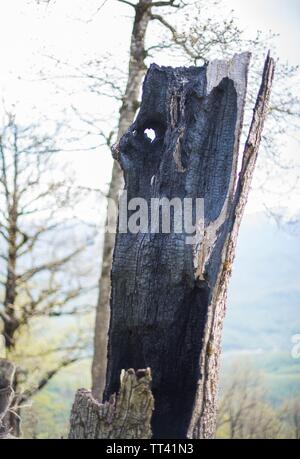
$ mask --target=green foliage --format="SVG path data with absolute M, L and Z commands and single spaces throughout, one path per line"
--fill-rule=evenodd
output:
M 280 400 L 278 393 L 278 389 L 272 385 L 273 372 L 269 373 L 260 369 L 259 364 L 255 358 L 255 365 L 252 360 L 240 359 L 229 365 L 224 372 L 222 380 L 223 386 L 219 404 L 217 438 L 248 439 L 262 439 L 299 438 L 300 430 L 300 402 L 299 391 L 293 397 L 293 393 L 286 391 Z M 278 374 L 280 374 L 280 368 L 278 367 Z
M 90 360 L 86 359 L 76 363 L 58 373 L 45 388 L 34 396 L 32 402 L 22 410 L 22 430 L 24 438 L 45 439 L 55 439 L 66 438 L 68 434 L 69 424 L 69 417 L 76 390 L 81 387 L 90 387 Z

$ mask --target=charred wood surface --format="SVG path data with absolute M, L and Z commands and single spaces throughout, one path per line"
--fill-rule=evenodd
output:
M 152 387 L 155 403 L 152 425 L 154 438 L 211 438 L 214 433 L 221 332 L 226 308 L 226 295 L 239 225 L 248 194 L 267 108 L 274 69 L 273 60 L 268 57 L 249 135 L 245 150 L 239 179 L 237 182 L 237 170 L 250 54 L 244 53 L 228 61 L 214 61 L 202 67 L 178 68 L 151 66 L 144 81 L 142 104 L 136 119 L 115 148 L 115 155 L 123 170 L 128 201 L 134 198 L 144 198 L 151 208 L 151 199 L 204 198 L 204 231 L 202 239 L 195 238 L 194 244 L 187 244 L 187 232 L 177 233 L 173 225 L 169 234 L 151 233 L 149 226 L 134 234 L 130 232 L 117 234 L 112 269 L 111 317 L 109 335 L 107 379 L 104 400 L 119 390 L 119 374 L 123 368 L 151 368 L 153 380 Z M 148 128 L 156 134 L 153 141 L 146 136 Z

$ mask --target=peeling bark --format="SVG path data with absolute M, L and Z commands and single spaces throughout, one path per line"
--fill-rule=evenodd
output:
M 14 438 L 11 434 L 11 430 L 13 430 L 13 426 L 11 426 L 10 422 L 11 420 L 10 411 L 9 411 L 12 405 L 14 397 L 13 383 L 15 371 L 15 367 L 12 363 L 5 359 L 0 359 L 0 439 L 7 439 Z
M 146 370 L 139 370 L 135 373 L 132 369 L 126 372 L 122 371 L 120 383 L 120 390 L 118 395 L 112 395 L 109 401 L 103 404 L 93 398 L 91 392 L 81 389 L 77 392 L 71 414 L 69 439 L 144 439 L 151 438 L 151 428 L 150 424 L 154 403 L 150 388 L 151 378 L 150 369 Z
M 151 368 L 153 378 L 152 389 L 155 400 L 155 410 L 152 421 L 153 438 L 212 438 L 215 430 L 216 405 L 221 333 L 225 313 L 227 286 L 230 276 L 239 226 L 246 203 L 267 109 L 274 68 L 273 59 L 267 58 L 261 87 L 244 153 L 242 168 L 237 183 L 237 171 L 240 134 L 242 127 L 248 68 L 250 54 L 235 55 L 231 61 L 214 61 L 204 67 L 174 68 L 151 65 L 144 82 L 141 108 L 135 121 L 120 140 L 115 152 L 123 171 L 128 199 L 143 197 L 150 203 L 150 198 L 204 198 L 204 238 L 193 245 L 186 244 L 186 233 L 178 234 L 172 229 L 171 234 L 117 233 L 112 270 L 111 317 L 109 335 L 107 379 L 104 397 L 107 401 L 119 388 L 119 375 L 122 368 Z M 145 135 L 145 129 L 154 129 L 156 136 L 152 143 Z

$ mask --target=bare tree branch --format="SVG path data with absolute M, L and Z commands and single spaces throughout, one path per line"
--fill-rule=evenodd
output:
M 53 271 L 64 265 L 71 260 L 82 251 L 85 247 L 86 246 L 81 246 L 83 247 L 78 248 L 71 253 L 66 256 L 56 260 L 32 268 L 28 270 L 22 274 L 17 276 L 17 279 L 19 283 L 26 282 L 38 273 L 42 271 Z
M 117 0 L 118 2 L 126 4 L 134 8 L 135 10 L 136 8 L 136 4 L 134 4 L 130 2 L 127 0 Z
M 27 400 L 31 398 L 44 388 L 57 373 L 64 368 L 76 362 L 81 359 L 86 358 L 86 356 L 84 357 L 78 357 L 66 359 L 61 362 L 56 366 L 52 369 L 48 371 L 44 374 L 42 376 L 35 386 L 28 389 L 23 392 L 19 397 L 19 403 L 23 403 L 27 401 Z

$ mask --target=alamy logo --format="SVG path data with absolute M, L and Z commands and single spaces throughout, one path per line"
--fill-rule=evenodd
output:
M 118 231 L 121 233 L 130 233 L 134 234 L 141 233 L 149 233 L 153 234 L 158 233 L 168 234 L 172 233 L 181 234 L 185 234 L 187 244 L 192 244 L 199 243 L 203 236 L 204 230 L 204 198 L 188 198 L 180 199 L 178 196 L 170 200 L 166 198 L 151 198 L 149 202 L 145 199 L 139 197 L 128 200 L 127 191 L 124 191 L 119 198 L 119 206 L 113 199 L 108 199 L 108 206 L 106 231 L 115 234 L 118 220 Z

